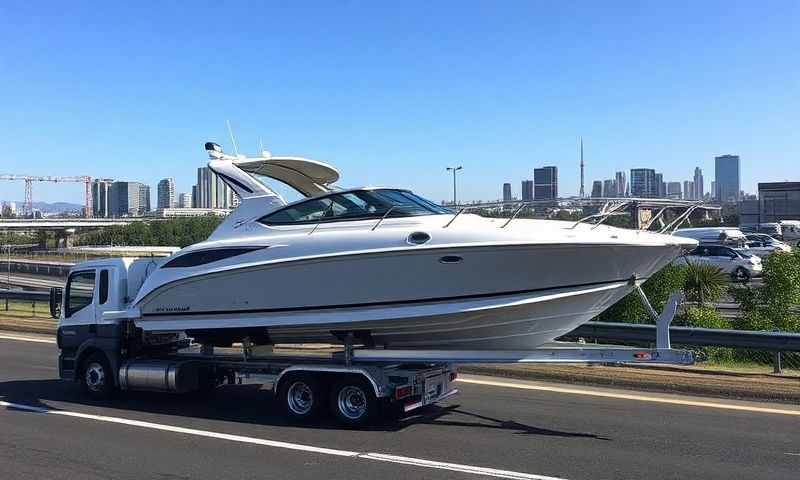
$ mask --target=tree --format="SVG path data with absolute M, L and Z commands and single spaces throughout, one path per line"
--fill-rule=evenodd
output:
M 763 282 L 761 287 L 744 286 L 731 288 L 731 294 L 740 305 L 742 315 L 734 322 L 737 328 L 752 330 L 765 330 L 800 331 L 800 316 L 792 308 L 800 303 L 800 250 L 795 250 L 791 253 L 774 252 L 764 261 Z

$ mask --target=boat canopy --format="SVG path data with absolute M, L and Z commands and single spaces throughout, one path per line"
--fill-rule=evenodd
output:
M 257 175 L 269 177 L 290 186 L 307 197 L 328 193 L 334 190 L 333 183 L 339 179 L 340 175 L 337 169 L 326 163 L 301 157 L 289 156 L 273 156 L 267 151 L 262 151 L 259 156 L 232 155 L 224 153 L 219 145 L 212 142 L 206 142 L 205 148 L 210 158 L 209 167 L 244 200 L 249 197 L 275 193 L 255 177 Z
M 288 185 L 307 196 L 330 192 L 332 190 L 331 185 L 340 178 L 339 172 L 331 165 L 321 162 L 301 157 L 277 156 L 271 157 L 243 158 L 235 158 L 233 162 L 235 166 L 250 174 L 260 175 L 272 178 Z

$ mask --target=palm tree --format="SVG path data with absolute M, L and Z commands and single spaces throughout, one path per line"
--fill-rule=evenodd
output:
M 713 302 L 722 296 L 728 285 L 728 277 L 723 270 L 716 266 L 703 263 L 688 263 L 684 284 L 684 291 L 688 300 L 697 302 L 700 306 L 704 306 L 704 302 Z

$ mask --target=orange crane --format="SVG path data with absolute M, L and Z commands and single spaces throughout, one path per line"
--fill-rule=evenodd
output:
M 23 214 L 26 216 L 33 214 L 33 209 L 32 186 L 33 182 L 52 182 L 56 183 L 67 182 L 73 182 L 84 183 L 85 189 L 85 195 L 84 214 L 87 218 L 92 216 L 92 196 L 91 185 L 92 177 L 88 176 L 39 176 L 8 174 L 0 174 L 0 180 L 18 181 L 22 179 L 25 183 L 25 196 L 23 208 Z

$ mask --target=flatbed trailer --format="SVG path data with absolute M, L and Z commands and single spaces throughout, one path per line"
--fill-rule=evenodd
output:
M 423 406 L 442 401 L 456 394 L 457 365 L 467 363 L 630 363 L 692 364 L 694 358 L 690 352 L 672 349 L 669 340 L 669 327 L 681 298 L 673 294 L 663 313 L 657 315 L 642 294 L 642 299 L 657 322 L 657 346 L 653 349 L 582 346 L 557 346 L 526 351 L 438 350 L 402 350 L 367 348 L 359 345 L 352 332 L 344 334 L 341 350 L 317 354 L 261 352 L 246 340 L 236 350 L 193 344 L 190 339 L 169 335 L 149 337 L 130 320 L 119 319 L 114 321 L 85 325 L 60 324 L 57 335 L 59 372 L 62 379 L 78 382 L 87 395 L 96 399 L 111 399 L 120 391 L 133 390 L 181 393 L 212 390 L 220 385 L 242 383 L 242 379 L 257 380 L 270 387 L 288 417 L 301 422 L 330 413 L 340 423 L 353 426 L 365 425 L 386 415 L 398 416 Z M 53 291 L 51 306 L 56 310 L 58 292 Z

